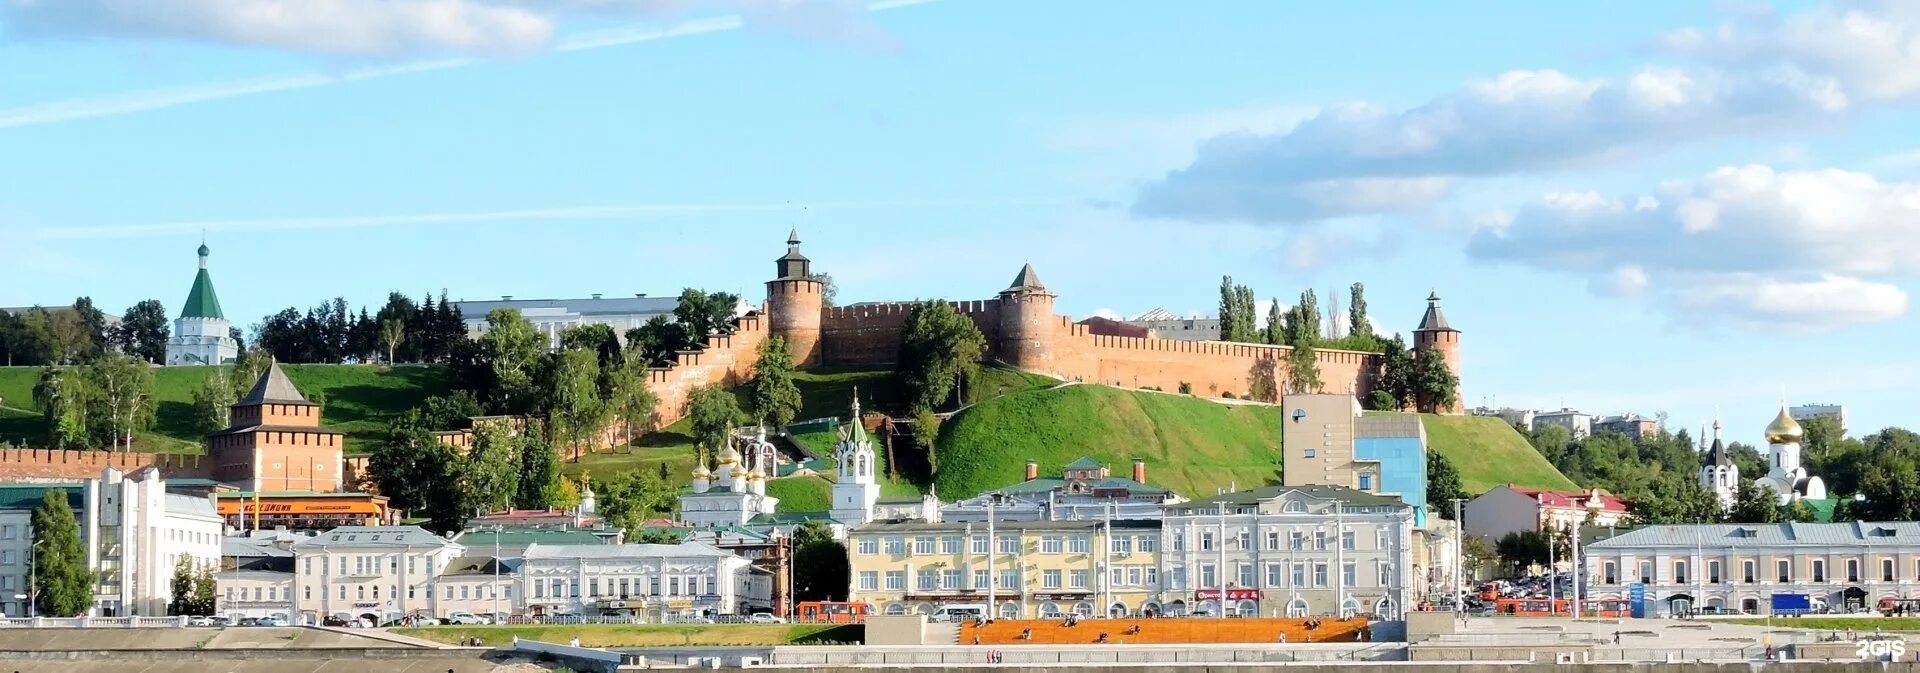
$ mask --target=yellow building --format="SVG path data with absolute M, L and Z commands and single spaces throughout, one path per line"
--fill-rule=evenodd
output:
M 932 614 L 942 606 L 980 606 L 999 618 L 1051 618 L 1074 612 L 1085 616 L 1158 614 L 1162 577 L 1159 522 L 1147 520 L 1098 521 L 1069 521 L 971 522 L 963 523 L 875 522 L 849 530 L 851 600 L 868 603 L 877 614 Z

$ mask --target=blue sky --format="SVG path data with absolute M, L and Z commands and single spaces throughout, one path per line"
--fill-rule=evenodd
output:
M 31 0 L 0 5 L 0 306 L 65 303 L 84 293 L 112 311 L 151 297 L 179 310 L 204 228 L 225 310 L 242 326 L 284 306 L 446 289 L 453 298 L 666 294 L 691 285 L 758 295 L 789 227 L 798 227 L 818 268 L 836 275 L 844 300 L 989 297 L 1030 260 L 1070 314 L 1211 311 L 1222 273 L 1280 300 L 1366 282 L 1376 322 L 1408 331 L 1432 288 L 1462 330 L 1468 403 L 1670 414 L 1675 427 L 1695 427 L 1719 410 L 1733 439 L 1755 442 L 1779 399 L 1849 404 L 1858 430 L 1919 425 L 1920 360 L 1910 296 L 1920 269 L 1920 153 L 1913 104 L 1920 91 L 1920 8 L 1905 3 L 1143 3 L 950 0 L 890 3 L 656 0 Z

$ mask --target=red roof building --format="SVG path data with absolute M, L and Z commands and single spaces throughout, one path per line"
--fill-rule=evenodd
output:
M 1627 523 L 1630 510 L 1627 502 L 1603 490 L 1567 491 L 1531 488 L 1508 484 L 1493 489 L 1466 504 L 1465 532 L 1497 540 L 1508 533 L 1549 529 L 1566 530 L 1583 525 L 1614 526 Z

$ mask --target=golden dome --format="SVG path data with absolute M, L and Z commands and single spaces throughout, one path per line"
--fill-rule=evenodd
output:
M 723 465 L 739 463 L 741 455 L 737 449 L 729 444 L 720 454 L 718 462 Z
M 709 470 L 704 464 L 696 466 L 692 473 L 695 478 L 705 478 L 710 477 L 712 473 Z
M 1765 433 L 1768 443 L 1775 444 L 1797 443 L 1803 437 L 1803 427 L 1791 417 L 1786 406 L 1783 404 L 1776 418 L 1766 427 Z
M 749 473 L 744 467 L 736 466 L 731 470 L 731 476 L 737 479 L 745 476 Z

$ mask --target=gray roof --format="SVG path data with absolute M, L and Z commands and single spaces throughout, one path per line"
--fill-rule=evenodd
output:
M 678 296 L 646 296 L 601 298 L 502 300 L 490 301 L 457 301 L 453 303 L 464 319 L 481 319 L 494 309 L 506 308 L 523 310 L 538 308 L 556 308 L 583 315 L 641 315 L 670 314 L 678 303 Z
M 522 557 L 528 560 L 546 559 L 600 558 L 665 557 L 727 557 L 733 554 L 703 543 L 683 543 L 677 544 L 565 545 L 534 544 L 528 547 Z
M 229 557 L 245 557 L 292 558 L 293 552 L 289 549 L 284 549 L 274 545 L 272 539 L 247 536 L 227 536 L 222 538 L 222 546 L 221 555 Z
M 270 362 L 268 369 L 263 372 L 250 392 L 236 404 L 236 406 L 255 405 L 266 403 L 299 404 L 313 404 L 295 387 L 277 362 Z
M 1419 416 L 1413 414 L 1391 413 L 1365 415 L 1357 419 L 1354 430 L 1356 438 L 1416 438 L 1424 435 L 1424 430 Z
M 1030 263 L 1026 263 L 1009 287 L 1008 290 L 1019 290 L 1046 291 L 1047 289 L 1041 282 Z
M 1439 306 L 1440 299 L 1435 291 L 1428 298 L 1429 305 L 1416 331 L 1459 331 L 1452 328 L 1445 317 Z
M 165 493 L 165 510 L 170 514 L 194 514 L 217 518 L 218 514 L 214 502 L 204 496 L 196 496 L 174 493 Z
M 937 532 L 952 533 L 970 529 L 980 533 L 986 533 L 985 522 L 942 522 L 938 523 L 921 521 L 877 521 L 853 528 L 851 532 L 858 533 L 891 532 Z M 1107 523 L 1097 519 L 1084 520 L 1032 521 L 995 521 L 996 532 L 1015 531 L 1095 531 Z M 1138 520 L 1116 519 L 1111 522 L 1115 528 L 1138 529 L 1159 529 L 1162 522 L 1155 520 Z
M 1338 500 L 1350 506 L 1368 507 L 1385 506 L 1404 508 L 1409 506 L 1397 498 L 1377 495 L 1341 486 L 1315 485 L 1303 485 L 1295 486 L 1275 485 L 1256 489 L 1223 494 L 1167 507 L 1168 514 L 1210 513 L 1216 510 L 1218 505 L 1251 505 L 1275 499 L 1291 492 L 1298 492 L 1311 497 L 1324 500 Z
M 507 558 L 497 559 L 491 556 L 461 556 L 450 561 L 442 574 L 446 576 L 488 575 L 510 575 L 518 572 L 522 563 L 521 559 Z
M 1920 522 L 1849 522 L 1843 523 L 1715 524 L 1646 526 L 1589 544 L 1589 549 L 1665 547 L 1684 548 L 1768 547 L 1791 546 L 1827 547 L 1838 546 L 1920 546 Z
M 341 526 L 321 535 L 296 543 L 295 549 L 323 549 L 329 547 L 435 547 L 452 546 L 456 544 L 418 526 Z

